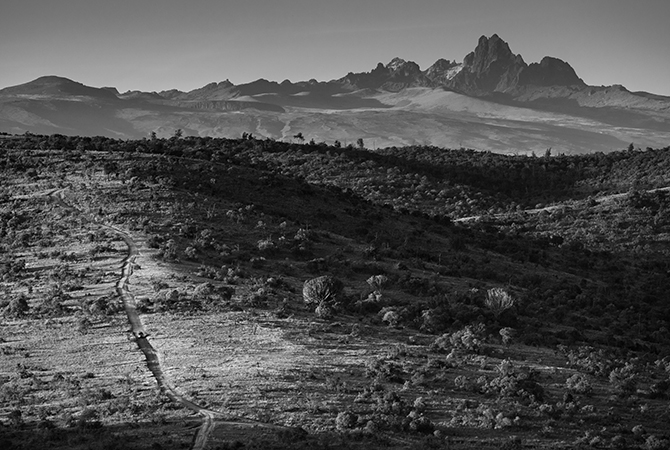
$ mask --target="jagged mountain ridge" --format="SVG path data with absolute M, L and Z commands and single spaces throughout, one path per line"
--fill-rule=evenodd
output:
M 263 79 L 236 86 L 227 80 L 220 83 L 211 83 L 203 87 L 189 92 L 165 91 L 159 94 L 171 99 L 200 99 L 204 96 L 210 100 L 232 99 L 238 96 L 271 93 L 293 95 L 302 92 L 334 94 L 340 91 L 354 91 L 368 89 L 390 91 L 394 92 L 409 87 L 445 88 L 468 95 L 483 96 L 498 92 L 518 94 L 524 86 L 573 86 L 577 88 L 586 86 L 568 63 L 554 57 L 546 57 L 539 63 L 526 64 L 521 56 L 512 54 L 508 44 L 494 34 L 491 38 L 481 37 L 475 50 L 467 55 L 461 63 L 440 59 L 427 69 L 422 71 L 417 63 L 396 57 L 385 65 L 380 62 L 371 72 L 355 73 L 351 72 L 342 78 L 325 82 L 310 81 L 293 83 L 287 80 L 281 83 L 273 82 Z
M 168 136 L 178 127 L 186 133 L 209 136 L 234 136 L 246 132 L 267 137 L 289 139 L 298 131 L 315 140 L 351 142 L 359 137 L 372 141 L 379 146 L 417 144 L 472 148 L 502 152 L 528 152 L 551 148 L 570 153 L 618 149 L 632 141 L 644 146 L 665 146 L 670 140 L 670 98 L 646 93 L 632 93 L 621 86 L 598 87 L 586 85 L 568 63 L 549 56 L 536 63 L 527 64 L 520 55 L 513 53 L 507 43 L 495 35 L 480 38 L 475 49 L 460 62 L 440 59 L 424 71 L 414 62 L 396 58 L 385 65 L 380 63 L 369 72 L 350 73 L 339 79 L 324 81 L 277 82 L 262 79 L 236 86 L 229 81 L 214 82 L 188 92 L 173 90 L 154 92 L 129 91 L 121 94 L 114 88 L 92 88 L 65 78 L 49 76 L 21 85 L 0 90 L 0 131 L 76 134 L 97 134 L 133 138 L 147 136 L 151 131 Z

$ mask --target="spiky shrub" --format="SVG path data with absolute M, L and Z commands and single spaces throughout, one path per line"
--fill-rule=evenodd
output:
M 338 296 L 340 296 L 343 290 L 343 284 L 340 280 L 328 275 L 326 275 L 305 281 L 303 288 L 303 298 L 306 304 L 310 305 L 323 303 L 333 305 L 337 300 Z
M 487 291 L 487 295 L 485 301 L 486 306 L 492 311 L 495 317 L 499 317 L 503 312 L 511 308 L 515 305 L 515 299 L 507 292 L 502 288 L 492 288 Z
M 501 329 L 500 328 L 499 333 L 500 334 L 503 344 L 507 347 L 509 347 L 516 333 L 514 329 L 509 327 L 505 327 Z
M 374 291 L 381 292 L 382 288 L 387 285 L 388 281 L 388 277 L 384 275 L 374 275 L 369 278 L 366 281 L 369 285 Z
M 333 307 L 329 304 L 325 302 L 321 302 L 316 308 L 314 312 L 317 317 L 324 320 L 331 320 L 334 316 L 334 312 Z

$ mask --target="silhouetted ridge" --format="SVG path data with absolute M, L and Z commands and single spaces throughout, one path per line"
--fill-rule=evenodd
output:
M 55 76 L 44 76 L 24 84 L 10 87 L 0 90 L 0 95 L 35 95 L 64 96 L 85 96 L 103 99 L 118 99 L 114 88 L 96 88 L 90 87 L 78 82 L 73 81 L 67 78 Z
M 545 56 L 540 63 L 532 63 L 522 71 L 519 76 L 519 85 L 556 86 L 586 86 L 582 79 L 578 77 L 573 68 L 567 63 L 559 59 Z
M 452 80 L 449 86 L 474 95 L 496 92 L 504 92 L 516 87 L 520 73 L 527 67 L 521 55 L 513 54 L 507 43 L 494 34 L 491 38 L 481 37 L 475 50 L 467 55 L 463 61 L 463 68 Z

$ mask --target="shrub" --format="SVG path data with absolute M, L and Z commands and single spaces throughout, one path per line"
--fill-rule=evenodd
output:
M 165 243 L 161 247 L 160 253 L 159 254 L 164 260 L 169 261 L 176 261 L 177 259 L 178 251 L 176 242 L 172 238 Z
M 515 367 L 509 359 L 503 360 L 496 368 L 499 375 L 489 381 L 485 379 L 478 380 L 479 387 L 484 393 L 495 394 L 501 397 L 526 397 L 533 401 L 541 401 L 544 396 L 544 389 L 536 380 L 538 373 L 532 370 L 522 369 Z
M 515 299 L 502 288 L 492 288 L 487 291 L 487 295 L 485 301 L 485 305 L 492 311 L 496 318 L 500 316 L 505 311 L 509 309 L 515 305 Z
M 670 442 L 666 439 L 661 439 L 653 435 L 651 435 L 646 438 L 643 448 L 646 450 L 668 450 L 670 447 Z
M 394 391 L 389 391 L 377 396 L 377 403 L 375 412 L 380 414 L 393 415 L 406 416 L 410 409 L 404 400 Z
M 516 332 L 513 328 L 505 327 L 501 329 L 500 329 L 499 333 L 501 337 L 503 344 L 507 347 L 510 345 L 516 333 Z
M 586 346 L 582 346 L 574 350 L 568 350 L 563 346 L 559 346 L 559 351 L 564 352 L 568 360 L 569 365 L 575 367 L 592 375 L 601 376 L 607 375 L 612 371 L 614 364 L 612 358 L 601 349 L 596 350 L 592 347 Z
M 369 277 L 366 281 L 374 291 L 381 292 L 382 288 L 387 285 L 388 281 L 388 277 L 384 275 L 376 275 Z
M 200 284 L 194 289 L 193 293 L 193 297 L 198 300 L 204 300 L 208 298 L 214 291 L 214 285 L 208 282 L 205 282 Z
M 646 431 L 642 425 L 635 425 L 631 430 L 632 433 L 636 436 L 641 436 L 645 434 L 646 432 Z
M 354 428 L 358 421 L 358 416 L 350 411 L 343 411 L 338 414 L 335 421 L 336 427 L 339 431 L 343 431 Z
M 468 378 L 464 375 L 460 375 L 454 378 L 454 384 L 457 389 L 465 390 L 468 391 L 472 389 L 472 384 Z
M 216 286 L 208 282 L 205 282 L 197 285 L 192 294 L 193 299 L 201 303 L 201 305 L 207 309 L 217 309 L 223 305 L 223 302 L 230 300 L 234 293 L 234 289 L 228 286 Z
M 413 418 L 409 424 L 409 428 L 410 430 L 418 433 L 429 434 L 433 433 L 435 431 L 435 427 L 433 423 L 429 419 L 422 415 Z
M 16 428 L 22 427 L 24 422 L 22 417 L 22 413 L 20 410 L 16 409 L 10 412 L 7 417 L 8 417 L 10 425 Z
M 383 313 L 382 318 L 382 322 L 386 323 L 390 327 L 397 327 L 400 321 L 400 317 L 396 310 L 384 308 L 379 314 Z
M 274 241 L 270 238 L 266 238 L 268 239 L 263 239 L 258 241 L 257 243 L 257 247 L 260 251 L 264 252 L 269 253 L 276 249 L 276 245 Z
M 582 374 L 574 374 L 567 379 L 565 385 L 568 391 L 584 395 L 588 395 L 592 393 L 593 389 L 588 379 Z
M 475 353 L 479 352 L 481 345 L 481 340 L 477 329 L 471 326 L 467 326 L 453 333 L 449 337 L 449 341 L 453 348 Z
M 294 237 L 295 242 L 296 241 L 300 241 L 301 242 L 308 241 L 313 238 L 313 233 L 309 230 L 305 230 L 307 229 L 300 228 L 296 233 Z
M 343 285 L 341 281 L 331 276 L 326 275 L 305 281 L 303 288 L 303 298 L 306 304 L 320 304 L 324 302 L 331 304 L 334 303 L 343 291 Z
M 109 296 L 102 296 L 93 299 L 88 305 L 88 311 L 93 315 L 100 316 L 111 315 L 121 310 L 121 305 L 115 297 Z
M 7 281 L 12 281 L 22 273 L 25 269 L 26 264 L 24 260 L 18 259 L 14 259 L 16 260 L 0 261 L 0 278 L 3 278 Z
M 657 382 L 652 385 L 650 389 L 650 398 L 663 398 L 670 387 L 670 379 L 665 379 Z
M 154 236 L 150 236 L 147 240 L 147 244 L 149 248 L 155 249 L 159 249 L 162 242 L 163 241 L 159 236 L 153 235 Z
M 404 372 L 401 366 L 397 363 L 384 358 L 381 358 L 369 361 L 365 364 L 365 376 L 368 378 L 373 378 L 379 382 L 384 381 L 388 382 L 403 383 L 404 381 L 402 377 Z
M 322 301 L 316 308 L 314 312 L 317 317 L 324 320 L 331 320 L 334 316 L 334 310 L 331 305 L 326 302 Z
M 197 249 L 192 246 L 188 246 L 184 251 L 184 253 L 187 259 L 191 260 L 195 260 L 197 256 Z
M 17 318 L 22 317 L 28 313 L 29 309 L 27 298 L 25 294 L 22 293 L 17 295 L 12 296 L 8 303 L 3 310 L 3 316 L 6 317 Z
M 43 315 L 50 316 L 56 316 L 64 313 L 64 302 L 70 299 L 70 296 L 63 291 L 62 286 L 54 284 L 47 289 L 43 297 L 36 307 L 36 312 Z
M 627 363 L 625 366 L 613 369 L 609 375 L 609 380 L 619 395 L 629 395 L 635 392 L 638 378 L 634 371 L 633 365 Z

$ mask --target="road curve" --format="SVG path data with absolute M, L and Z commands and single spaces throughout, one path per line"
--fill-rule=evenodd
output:
M 488 217 L 495 218 L 504 217 L 516 214 L 523 214 L 528 215 L 537 214 L 543 212 L 550 212 L 570 205 L 561 203 L 544 207 L 528 209 L 509 213 L 504 213 L 488 215 L 477 215 L 464 217 L 453 219 L 453 222 L 459 223 L 463 223 L 476 221 L 484 217 Z M 626 193 L 610 194 L 592 199 L 598 204 L 604 204 L 622 198 L 630 194 L 627 191 Z M 643 191 L 647 193 L 652 193 L 666 191 L 670 191 L 670 187 L 664 187 L 660 188 L 656 188 Z

